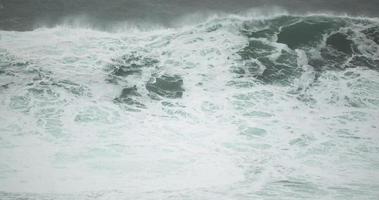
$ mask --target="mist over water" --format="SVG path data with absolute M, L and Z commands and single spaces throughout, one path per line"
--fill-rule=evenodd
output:
M 293 13 L 303 14 L 309 12 L 323 12 L 339 14 L 346 14 L 358 16 L 362 15 L 374 17 L 378 16 L 379 2 L 374 0 L 315 0 L 311 1 L 293 0 L 237 0 L 233 1 L 221 0 L 204 0 L 200 1 L 172 0 L 115 0 L 110 2 L 105 0 L 34 0 L 30 1 L 18 0 L 2 0 L 0 3 L 0 29 L 11 30 L 29 30 L 43 26 L 53 26 L 65 23 L 74 23 L 80 21 L 92 27 L 104 30 L 109 30 L 113 25 L 121 22 L 153 24 L 168 27 L 172 27 L 177 25 L 176 21 L 181 18 L 191 15 L 197 15 L 198 19 L 217 13 L 225 13 L 229 14 L 244 13 L 252 8 L 266 8 L 267 15 L 272 15 L 272 8 L 277 7 Z
M 218 199 L 379 199 L 379 21 L 377 17 L 378 2 L 374 1 L 213 1 L 106 1 L 70 0 L 40 1 L 0 0 L 0 109 L 0 199 Z

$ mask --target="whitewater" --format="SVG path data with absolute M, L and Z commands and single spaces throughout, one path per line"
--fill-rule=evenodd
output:
M 276 16 L 217 15 L 191 24 L 171 28 L 157 27 L 147 29 L 133 25 L 119 24 L 114 31 L 105 31 L 76 24 L 66 24 L 23 32 L 0 30 L 0 199 L 240 199 L 379 199 L 379 20 L 375 18 L 340 16 L 328 14 L 291 15 L 281 14 Z

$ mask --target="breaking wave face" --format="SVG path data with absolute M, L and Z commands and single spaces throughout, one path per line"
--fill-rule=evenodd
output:
M 178 28 L 143 31 L 126 31 L 114 33 L 63 26 L 37 29 L 29 32 L 0 31 L 0 195 L 1 199 L 263 199 L 377 199 L 379 195 L 379 23 L 377 19 L 322 15 L 282 15 L 269 18 L 233 16 L 218 16 L 198 24 Z

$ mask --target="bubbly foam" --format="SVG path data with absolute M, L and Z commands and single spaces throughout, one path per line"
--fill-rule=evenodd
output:
M 259 19 L 232 16 L 228 17 L 215 17 L 203 23 L 177 28 L 146 31 L 121 31 L 114 33 L 64 26 L 38 29 L 30 32 L 0 32 L 0 134 L 0 195 L 5 198 L 110 199 L 124 198 L 145 199 L 201 199 L 268 199 L 317 198 L 344 199 L 352 197 L 375 198 L 379 189 L 379 171 L 377 123 L 379 119 L 379 71 L 363 66 L 341 70 L 317 70 L 312 62 L 326 38 L 316 47 L 293 50 L 286 45 L 277 43 L 275 34 L 267 38 L 249 38 L 242 31 L 247 23 L 269 23 L 278 17 Z M 156 99 L 146 85 L 152 78 L 166 76 L 181 78 L 181 98 L 169 98 L 158 94 Z M 362 55 L 378 60 L 378 46 L 357 30 L 354 38 Z M 287 68 L 285 83 L 259 81 L 269 67 L 268 62 Z M 139 104 L 128 104 L 115 101 L 125 88 L 134 88 L 137 93 L 128 97 Z M 249 55 L 245 61 L 241 52 L 243 48 L 267 59 Z M 139 70 L 119 75 L 113 70 L 121 68 Z M 259 63 L 258 72 L 252 67 L 254 62 Z M 365 27 L 375 25 L 370 21 L 360 26 Z M 239 73 L 240 68 L 247 72 Z

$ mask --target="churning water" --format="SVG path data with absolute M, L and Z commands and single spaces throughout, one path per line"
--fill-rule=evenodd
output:
M 227 15 L 214 16 L 205 21 L 176 28 L 157 28 L 145 30 L 129 27 L 111 33 L 78 26 L 58 26 L 51 28 L 40 28 L 26 32 L 0 31 L 0 199 L 248 199 L 379 199 L 379 22 L 377 18 L 358 18 L 328 15 L 293 15 L 283 14 L 272 17 Z

